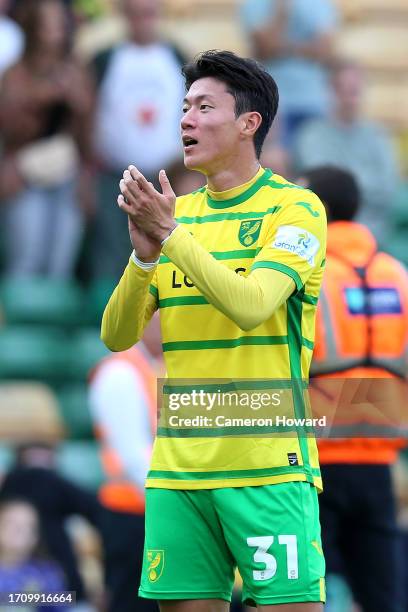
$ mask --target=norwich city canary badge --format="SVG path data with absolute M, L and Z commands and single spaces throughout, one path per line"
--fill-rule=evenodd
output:
M 238 238 L 240 242 L 243 246 L 248 247 L 254 244 L 258 240 L 262 224 L 262 220 L 247 220 L 241 222 L 239 231 Z
M 147 560 L 149 564 L 147 569 L 148 577 L 151 582 L 156 582 L 161 576 L 163 571 L 164 565 L 164 550 L 147 550 Z

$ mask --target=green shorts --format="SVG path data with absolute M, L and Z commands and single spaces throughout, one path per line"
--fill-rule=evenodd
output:
M 243 601 L 250 605 L 325 601 L 324 577 L 325 565 L 321 544 L 317 494 L 314 487 L 304 482 L 289 482 L 264 486 L 202 490 L 146 489 L 146 536 L 141 586 L 139 591 L 140 597 L 161 600 L 218 599 L 230 601 L 234 580 L 234 571 L 237 566 L 243 580 Z

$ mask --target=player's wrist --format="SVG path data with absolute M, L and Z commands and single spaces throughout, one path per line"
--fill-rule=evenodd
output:
M 139 253 L 135 248 L 134 252 L 139 261 L 143 262 L 144 263 L 153 263 L 157 261 L 159 259 L 161 252 L 160 250 L 155 251 L 150 253 L 144 254 Z
M 146 271 L 150 271 L 152 269 L 159 263 L 160 253 L 157 254 L 157 256 L 153 255 L 147 257 L 143 257 L 137 254 L 135 250 L 131 254 L 132 261 L 140 268 Z
M 160 231 L 157 238 L 160 242 L 162 246 L 164 245 L 166 241 L 170 238 L 171 235 L 178 226 L 178 225 L 173 219 L 172 223 L 170 223 L 160 230 Z

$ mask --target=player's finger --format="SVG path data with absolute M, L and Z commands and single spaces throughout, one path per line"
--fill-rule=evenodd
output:
M 128 169 L 131 176 L 137 183 L 140 188 L 145 192 L 151 195 L 156 192 L 152 184 L 148 182 L 144 176 L 135 166 L 131 165 Z
M 130 173 L 130 174 L 134 180 L 138 180 L 141 177 L 143 177 L 142 173 L 133 165 L 129 165 L 126 171 Z
M 131 183 L 127 183 L 123 178 L 119 184 L 120 190 L 125 199 L 127 203 L 135 205 L 139 201 L 139 197 L 141 193 L 142 193 L 133 180 L 131 180 Z
M 168 196 L 175 197 L 175 194 L 172 188 L 169 180 L 165 171 L 166 170 L 161 170 L 159 174 L 159 179 L 162 190 L 163 195 Z
M 122 179 L 125 185 L 134 195 L 136 197 L 140 194 L 142 190 L 141 189 L 137 182 L 133 179 L 128 171 L 124 173 L 124 178 Z
M 132 203 L 137 202 L 141 202 L 145 192 L 133 178 L 132 179 L 129 172 L 124 180 L 122 179 L 123 183 L 121 185 L 121 190 L 124 195 L 130 199 Z
M 133 210 L 131 206 L 127 203 L 126 202 L 124 197 L 121 193 L 117 198 L 117 202 L 119 207 L 125 212 L 129 215 L 129 214 L 133 214 L 134 211 Z
M 128 184 L 134 182 L 134 180 L 129 170 L 125 170 L 123 174 L 123 180 Z
M 129 192 L 128 187 L 128 185 L 124 179 L 120 179 L 122 180 L 119 183 L 119 187 L 122 194 L 126 196 Z

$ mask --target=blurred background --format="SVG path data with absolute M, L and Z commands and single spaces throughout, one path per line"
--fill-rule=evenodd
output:
M 102 311 L 131 253 L 126 220 L 115 204 L 123 168 L 132 162 L 156 185 L 160 168 L 165 167 L 178 196 L 204 185 L 201 174 L 184 171 L 178 128 L 183 92 L 180 65 L 204 49 L 222 48 L 259 59 L 279 82 L 282 104 L 263 153 L 262 163 L 290 180 L 317 164 L 334 163 L 354 172 L 362 194 L 361 220 L 372 230 L 381 248 L 408 265 L 408 0 L 109 0 L 0 0 L 0 500 L 0 539 L 0 591 L 20 585 L 40 571 L 43 589 L 61 585 L 77 591 L 82 610 L 108 610 L 98 491 L 107 478 L 101 458 L 97 410 L 90 407 L 91 372 L 108 353 L 98 337 Z M 408 526 L 408 471 L 402 458 L 395 469 L 401 530 Z M 1 534 L 14 526 L 17 532 L 26 527 L 28 539 L 16 550 Z M 349 595 L 339 586 L 338 611 L 352 610 Z M 44 536 L 46 555 L 27 565 Z M 11 577 L 7 571 L 7 557 L 18 559 L 20 570 Z M 161 368 L 156 354 L 155 369 Z M 113 401 L 112 412 L 120 410 Z

